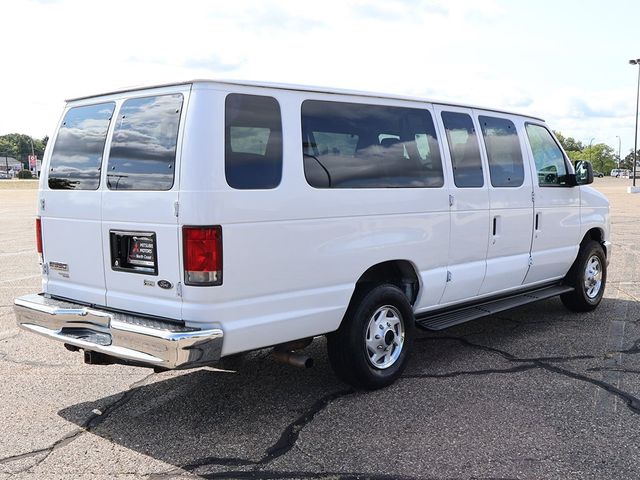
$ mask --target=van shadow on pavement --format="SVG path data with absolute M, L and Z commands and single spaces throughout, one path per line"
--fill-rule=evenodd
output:
M 265 350 L 244 355 L 236 373 L 204 369 L 180 373 L 173 372 L 151 375 L 141 385 L 119 394 L 65 408 L 58 415 L 98 436 L 176 467 L 175 475 L 184 470 L 206 476 L 220 475 L 233 478 L 322 478 L 326 475 L 362 475 L 354 472 L 323 472 L 311 458 L 301 468 L 296 443 L 302 433 L 306 442 L 318 442 L 328 446 L 335 440 L 324 435 L 315 437 L 304 429 L 323 415 L 339 415 L 346 410 L 357 412 L 367 400 L 364 396 L 394 403 L 398 395 L 394 392 L 402 382 L 458 377 L 462 387 L 466 376 L 490 373 L 525 372 L 550 366 L 548 373 L 568 376 L 573 381 L 597 384 L 607 347 L 609 323 L 616 311 L 630 311 L 640 319 L 637 302 L 606 298 L 598 311 L 587 314 L 574 314 L 566 311 L 556 298 L 466 324 L 440 333 L 418 331 L 413 357 L 401 380 L 387 389 L 372 393 L 355 392 L 335 378 L 326 360 L 325 341 L 317 338 L 308 350 L 316 361 L 316 366 L 306 371 L 274 362 Z M 363 428 L 373 436 L 378 434 L 374 425 L 353 425 L 355 435 L 362 435 Z M 362 469 L 371 478 L 410 478 L 397 473 L 376 474 Z M 425 412 L 416 410 L 414 424 L 418 430 Z M 624 349 L 634 348 L 634 339 L 625 342 Z

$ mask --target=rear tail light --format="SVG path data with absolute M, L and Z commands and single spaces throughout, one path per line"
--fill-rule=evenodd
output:
M 35 221 L 36 239 L 36 245 L 37 253 L 41 255 L 42 255 L 43 252 L 42 235 L 41 220 L 38 216 Z
M 220 226 L 209 226 L 205 227 L 195 226 L 183 226 L 183 235 L 184 275 L 186 285 L 199 286 L 213 286 L 222 284 L 222 230 Z

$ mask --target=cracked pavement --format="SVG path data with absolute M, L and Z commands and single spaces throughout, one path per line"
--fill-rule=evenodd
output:
M 317 362 L 311 370 L 299 370 L 275 362 L 261 350 L 224 362 L 225 371 L 207 368 L 190 371 L 156 373 L 136 367 L 83 365 L 81 356 L 43 338 L 18 331 L 11 307 L 13 297 L 39 290 L 33 228 L 35 190 L 0 190 L 0 400 L 0 478 L 81 478 L 166 479 L 183 478 L 298 479 L 582 479 L 640 478 L 640 195 L 625 194 L 626 180 L 605 178 L 593 184 L 611 198 L 614 251 L 605 298 L 597 311 L 579 315 L 566 311 L 558 299 L 543 301 L 437 333 L 419 331 L 413 357 L 402 378 L 390 388 L 374 392 L 355 392 L 334 378 L 326 359 L 324 339 L 316 339 L 308 350 Z

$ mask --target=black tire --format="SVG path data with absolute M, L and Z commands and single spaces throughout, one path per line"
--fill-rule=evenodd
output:
M 606 256 L 602 247 L 597 241 L 589 240 L 582 244 L 578 256 L 565 278 L 564 283 L 569 286 L 574 287 L 573 291 L 561 295 L 561 300 L 567 309 L 577 312 L 585 312 L 594 310 L 599 304 L 603 297 L 606 284 L 607 272 Z M 589 267 L 593 267 L 590 271 L 595 272 L 595 267 L 599 268 L 599 275 L 588 273 Z M 599 281 L 599 286 L 595 284 Z
M 404 294 L 397 286 L 384 284 L 367 289 L 360 289 L 356 291 L 339 329 L 327 335 L 327 347 L 330 364 L 338 377 L 355 388 L 373 390 L 385 387 L 393 383 L 402 373 L 407 363 L 414 339 L 415 323 L 412 307 Z M 372 336 L 379 329 L 380 333 Z

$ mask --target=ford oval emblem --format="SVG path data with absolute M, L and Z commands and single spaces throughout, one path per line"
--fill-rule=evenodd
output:
M 173 285 L 169 281 L 165 280 L 159 280 L 157 283 L 157 284 L 160 288 L 167 289 L 171 289 Z

